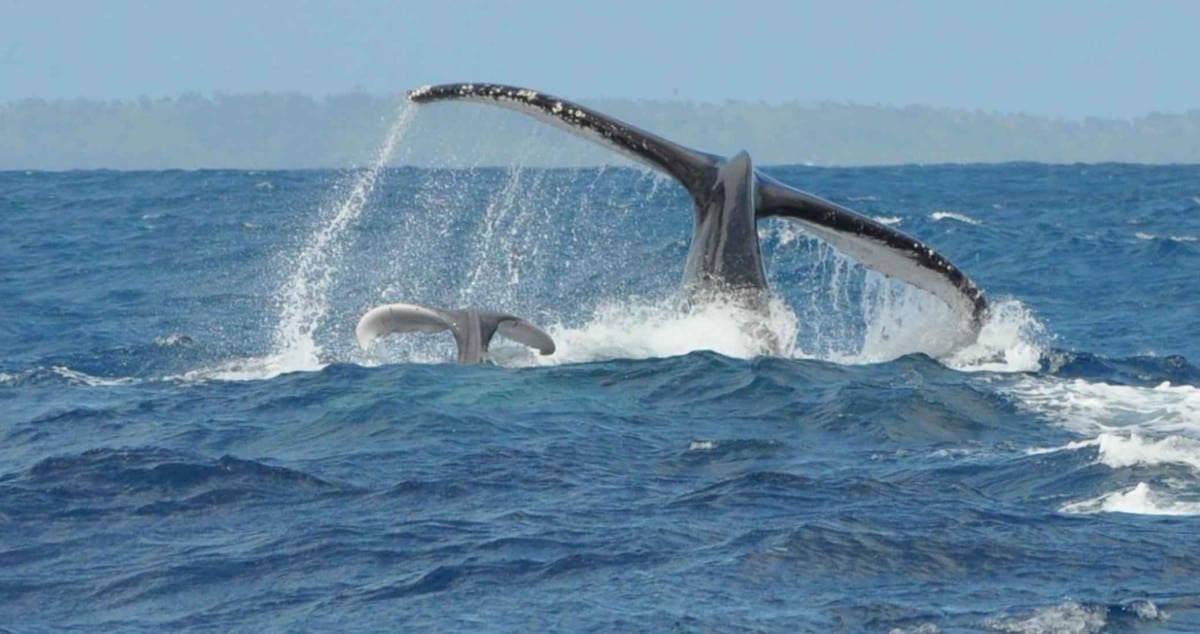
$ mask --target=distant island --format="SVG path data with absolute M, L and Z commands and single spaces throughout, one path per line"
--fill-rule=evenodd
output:
M 725 154 L 746 148 L 758 164 L 870 165 L 1028 161 L 1059 163 L 1087 162 L 1200 163 L 1200 108 L 1181 113 L 1153 113 L 1130 119 L 1093 118 L 1070 120 L 1027 115 L 930 107 L 791 102 L 773 103 L 738 101 L 702 103 L 581 98 L 580 102 L 692 147 Z M 191 95 L 118 101 L 29 99 L 0 105 L 0 170 L 225 168 L 254 169 L 344 168 L 368 163 L 404 104 L 400 95 L 354 93 L 321 98 L 284 93 Z M 474 105 L 454 104 L 421 108 L 393 156 L 393 165 L 472 166 L 521 164 L 575 166 L 620 162 L 615 155 L 513 113 Z

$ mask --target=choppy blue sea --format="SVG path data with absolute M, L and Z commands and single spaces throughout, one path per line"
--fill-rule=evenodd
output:
M 1200 624 L 1200 166 L 1006 164 L 861 168 L 767 167 L 772 176 L 861 211 L 931 244 L 978 281 L 995 308 L 977 343 L 965 349 L 950 347 L 939 302 L 864 270 L 781 221 L 759 225 L 777 299 L 771 327 L 792 353 L 759 358 L 733 307 L 717 305 L 682 313 L 675 301 L 690 232 L 690 200 L 675 184 L 639 170 L 522 168 L 0 173 L 0 631 L 511 631 L 1194 632 Z M 559 352 L 545 359 L 520 346 L 497 345 L 494 366 L 457 366 L 449 334 L 393 337 L 364 353 L 354 343 L 354 323 L 369 308 L 387 301 L 490 308 L 522 315 L 554 335 Z

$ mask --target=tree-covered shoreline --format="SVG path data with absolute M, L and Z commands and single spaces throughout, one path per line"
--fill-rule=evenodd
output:
M 794 102 L 776 103 L 733 101 L 720 103 L 595 99 L 582 102 L 678 142 L 719 153 L 748 149 L 759 164 L 866 165 L 1027 161 L 1060 162 L 1200 163 L 1200 108 L 1181 113 L 1154 113 L 1131 119 L 1092 118 L 1071 120 L 1029 115 L 928 107 Z M 402 97 L 354 93 L 318 98 L 292 93 L 189 95 L 118 101 L 28 99 L 0 105 L 0 169 L 120 169 L 217 168 L 272 169 L 348 167 L 368 162 L 402 106 Z M 457 104 L 422 108 L 405 135 L 392 164 L 464 166 L 524 163 L 571 166 L 611 163 L 616 156 L 507 111 Z

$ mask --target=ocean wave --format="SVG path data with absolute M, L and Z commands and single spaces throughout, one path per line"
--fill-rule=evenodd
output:
M 1081 379 L 1091 382 L 1143 387 L 1153 387 L 1166 383 L 1177 385 L 1200 385 L 1200 370 L 1181 355 L 1143 356 L 1112 359 L 1084 352 L 1053 351 L 1044 356 L 1043 371 L 1063 379 Z
M 2 476 L 0 483 L 21 490 L 21 497 L 0 506 L 0 513 L 12 516 L 43 513 L 77 516 L 107 514 L 163 515 L 179 512 L 200 512 L 245 502 L 285 504 L 316 495 L 341 491 L 345 488 L 300 471 L 229 456 L 211 460 L 154 447 L 127 449 L 93 449 L 82 453 L 45 458 L 23 472 Z
M 1096 463 L 1116 469 L 1134 466 L 1181 465 L 1200 471 L 1200 440 L 1188 437 L 1170 436 L 1159 439 L 1148 438 L 1136 433 L 1125 434 L 1119 433 L 1102 433 L 1093 440 L 1075 441 L 1058 447 L 1029 449 L 1027 453 L 1031 455 L 1077 450 L 1094 447 L 1097 451 Z
M 1082 501 L 1065 504 L 1060 508 L 1060 512 L 1070 514 L 1121 513 L 1144 515 L 1172 515 L 1191 516 L 1200 515 L 1200 502 L 1185 501 L 1177 499 L 1169 493 L 1152 489 L 1149 483 L 1141 482 L 1131 489 L 1124 489 L 1108 493 Z

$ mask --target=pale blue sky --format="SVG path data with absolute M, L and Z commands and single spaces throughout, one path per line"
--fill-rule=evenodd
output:
M 488 81 L 515 83 L 571 98 L 626 97 L 722 101 L 726 99 L 832 101 L 896 105 L 915 104 L 1060 116 L 1126 116 L 1200 108 L 1200 0 L 1103 1 L 824 1 L 683 0 L 523 1 L 468 2 L 456 0 L 318 2 L 314 1 L 0 0 L 0 103 L 25 98 L 129 98 L 199 92 L 297 91 L 320 96 L 360 88 L 376 94 L 397 92 L 426 83 Z

